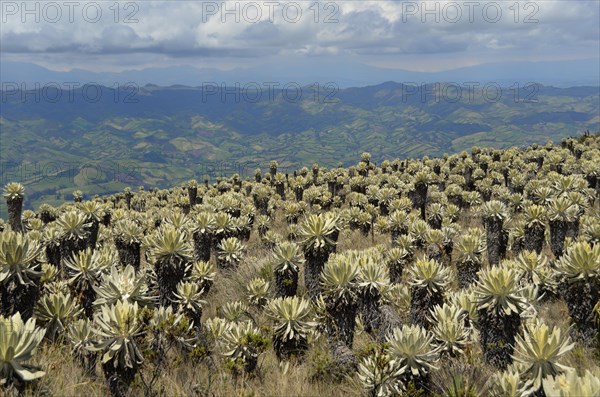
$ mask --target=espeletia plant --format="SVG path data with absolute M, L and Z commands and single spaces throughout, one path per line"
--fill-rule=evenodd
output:
M 489 363 L 504 370 L 512 361 L 512 356 L 516 337 L 519 331 L 521 320 L 520 316 L 526 307 L 526 302 L 521 293 L 523 288 L 519 283 L 520 276 L 517 270 L 501 265 L 482 271 L 480 278 L 474 289 L 475 299 L 478 309 L 478 326 L 480 333 L 480 342 L 484 355 L 485 360 Z
M 561 358 L 574 347 L 568 335 L 562 333 L 560 329 L 556 327 L 551 328 L 537 320 L 532 323 L 525 325 L 525 332 L 521 335 L 517 335 L 514 357 L 515 362 L 522 366 L 521 375 L 524 379 L 532 381 L 533 389 L 540 392 L 542 389 L 542 383 L 545 378 L 557 376 L 565 371 L 570 371 L 575 369 L 561 363 Z
M 39 281 L 42 275 L 40 258 L 41 252 L 41 244 L 34 240 L 30 240 L 28 236 L 14 231 L 6 230 L 0 233 L 0 314 L 9 316 L 18 313 L 26 320 L 32 316 L 33 307 L 38 298 L 40 291 Z
M 147 240 L 148 245 L 154 265 L 154 271 L 156 275 L 159 292 L 159 297 L 161 305 L 165 306 L 170 305 L 175 308 L 176 304 L 174 298 L 178 284 L 183 281 L 185 277 L 190 275 L 193 261 L 193 251 L 188 240 L 188 234 L 186 231 L 170 225 L 165 225 L 156 230 Z
M 0 384 L 4 388 L 14 384 L 19 390 L 27 383 L 44 376 L 44 372 L 30 364 L 30 360 L 34 355 L 38 346 L 44 337 L 45 329 L 36 326 L 36 319 L 30 319 L 24 322 L 21 317 L 18 312 L 11 316 L 0 316 Z
M 351 348 L 353 344 L 355 321 L 359 305 L 358 277 L 360 270 L 355 252 L 345 252 L 341 254 L 335 254 L 330 257 L 325 266 L 321 275 L 321 283 L 322 293 L 327 313 L 326 325 L 328 337 L 333 341 L 338 340 L 342 341 L 345 345 Z
M 138 315 L 138 304 L 125 301 L 119 301 L 113 305 L 102 305 L 95 316 L 93 332 L 96 336 L 96 341 L 90 349 L 101 354 L 102 368 L 112 396 L 125 396 L 144 359 L 137 341 L 142 332 L 143 325 Z
M 416 389 L 423 388 L 427 391 L 430 387 L 430 380 L 431 372 L 439 368 L 436 365 L 439 360 L 439 356 L 441 348 L 435 345 L 433 334 L 419 325 L 404 325 L 400 328 L 395 328 L 391 334 L 387 337 L 387 351 L 393 359 L 397 360 L 399 365 L 406 368 L 406 372 L 403 379 L 405 383 L 412 382 Z
M 383 255 L 375 249 L 362 251 L 362 255 L 359 255 L 357 259 L 359 267 L 358 282 L 358 286 L 361 314 L 365 331 L 376 334 L 380 327 L 382 322 L 382 314 L 381 309 L 384 302 L 384 296 L 390 285 L 389 278 L 385 267 L 381 265 L 383 261 Z
M 506 228 L 506 224 L 509 220 L 509 211 L 507 207 L 503 202 L 496 200 L 492 200 L 484 203 L 482 207 L 482 219 L 486 232 L 487 252 L 489 265 L 497 265 L 506 254 L 508 239 L 508 232 Z
M 22 209 L 25 191 L 23 185 L 15 182 L 10 182 L 4 188 L 3 195 L 6 200 L 10 225 L 12 230 L 16 232 L 22 232 L 23 228 L 22 219 Z
M 409 270 L 410 274 L 410 289 L 411 295 L 410 318 L 411 323 L 420 325 L 428 329 L 431 327 L 429 316 L 430 311 L 436 305 L 441 305 L 444 301 L 444 291 L 450 280 L 450 275 L 449 268 L 445 267 L 435 260 L 424 258 L 419 258 Z
M 486 246 L 484 238 L 484 234 L 481 229 L 471 228 L 459 237 L 455 247 L 458 254 L 456 264 L 458 280 L 458 284 L 460 288 L 467 288 L 478 280 L 478 273 L 481 269 L 483 265 L 483 260 L 482 256 Z
M 276 295 L 280 297 L 295 296 L 298 286 L 300 267 L 304 262 L 300 248 L 296 243 L 290 242 L 281 242 L 275 246 L 272 252 L 273 262 L 273 269 L 275 277 L 275 283 Z
M 408 366 L 402 366 L 399 360 L 393 357 L 388 352 L 377 350 L 372 354 L 363 358 L 358 364 L 357 376 L 360 383 L 367 396 L 378 397 L 384 397 L 400 395 L 404 390 L 403 378 Z
M 305 266 L 305 284 L 311 298 L 316 299 L 321 291 L 320 277 L 324 267 L 331 253 L 333 253 L 336 245 L 336 233 L 339 233 L 337 217 L 333 217 L 321 214 L 317 215 L 313 214 L 307 217 L 301 224 L 299 232 L 300 244 L 304 250 Z
M 279 297 L 270 301 L 267 306 L 266 312 L 273 323 L 273 345 L 276 355 L 280 360 L 293 358 L 301 358 L 309 348 L 309 336 L 315 329 L 317 324 L 314 321 L 314 315 L 311 302 L 303 298 L 292 296 L 290 297 Z
M 593 308 L 600 299 L 600 245 L 591 245 L 584 241 L 575 243 L 568 248 L 564 254 L 555 264 L 558 281 L 558 291 L 565 300 L 580 340 L 585 341 L 593 340 L 598 331 L 594 321 Z

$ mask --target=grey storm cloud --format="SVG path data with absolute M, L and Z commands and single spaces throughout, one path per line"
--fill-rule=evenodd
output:
M 596 1 L 542 1 L 526 2 L 480 1 L 471 15 L 465 1 L 340 1 L 324 2 L 280 1 L 271 15 L 264 1 L 224 1 L 121 2 L 117 8 L 113 2 L 81 2 L 69 21 L 69 10 L 62 6 L 60 19 L 43 5 L 49 2 L 39 2 L 38 15 L 22 9 L 23 2 L 2 1 L 2 29 L 0 35 L 3 54 L 42 54 L 97 55 L 118 56 L 122 54 L 151 54 L 169 58 L 201 56 L 206 57 L 246 58 L 293 54 L 338 54 L 375 57 L 395 55 L 503 51 L 510 57 L 510 51 L 561 53 L 562 49 L 579 48 L 583 55 L 597 55 L 599 44 L 599 9 Z M 97 7 L 101 7 L 101 18 L 92 13 Z M 494 21 L 498 7 L 502 16 Z M 261 19 L 257 19 L 256 8 L 260 8 Z M 519 3 L 518 10 L 509 8 Z M 65 3 L 57 0 L 58 7 Z

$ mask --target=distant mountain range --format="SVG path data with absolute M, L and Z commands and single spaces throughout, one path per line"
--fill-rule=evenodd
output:
M 27 190 L 26 207 L 36 207 L 41 201 L 57 203 L 79 188 L 87 195 L 106 194 L 141 185 L 165 187 L 194 178 L 200 180 L 237 173 L 250 178 L 257 167 L 266 168 L 270 160 L 278 160 L 282 172 L 317 163 L 327 167 L 356 163 L 363 151 L 371 152 L 373 161 L 457 152 L 477 145 L 501 148 L 560 139 L 586 131 L 600 131 L 600 90 L 599 86 L 562 88 L 542 86 L 508 87 L 469 90 L 449 84 L 415 86 L 387 82 L 372 86 L 334 90 L 330 87 L 301 86 L 303 96 L 295 98 L 297 86 L 284 90 L 219 88 L 212 86 L 198 87 L 146 85 L 137 89 L 122 87 L 117 90 L 102 86 L 65 90 L 1 91 L 2 105 L 0 116 L 0 185 L 14 180 L 24 183 Z M 0 206 L 0 217 L 6 211 L 3 201 Z
M 95 83 L 113 87 L 115 83 L 122 85 L 128 82 L 141 86 L 148 84 L 163 86 L 179 85 L 200 86 L 207 82 L 231 85 L 237 82 L 242 85 L 253 82 L 261 84 L 267 82 L 276 82 L 282 85 L 293 82 L 303 85 L 333 83 L 340 88 L 359 87 L 378 84 L 384 81 L 394 81 L 404 83 L 416 83 L 453 82 L 461 84 L 469 82 L 475 82 L 481 85 L 492 82 L 505 86 L 530 82 L 558 87 L 585 86 L 600 86 L 600 59 L 593 59 L 570 61 L 520 62 L 492 63 L 437 72 L 416 72 L 407 70 L 379 68 L 352 62 L 326 62 L 308 59 L 302 60 L 289 59 L 254 67 L 241 67 L 230 70 L 199 68 L 189 66 L 162 68 L 150 68 L 113 73 L 109 72 L 98 73 L 79 69 L 74 69 L 67 72 L 54 71 L 31 63 L 0 61 L 0 82 L 5 83 L 24 83 L 27 88 L 33 88 L 35 83 L 42 85 L 52 82 L 62 84 L 66 82 Z

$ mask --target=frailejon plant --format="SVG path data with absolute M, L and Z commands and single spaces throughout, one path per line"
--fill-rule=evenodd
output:
M 24 187 L 21 183 L 11 182 L 4 187 L 3 195 L 6 200 L 9 217 L 9 224 L 14 232 L 23 232 L 22 215 L 22 209 L 24 197 Z
M 42 275 L 39 280 L 41 289 L 44 290 L 44 287 L 56 281 L 59 273 L 57 268 L 53 265 L 48 263 L 42 263 L 41 268 Z
M 249 308 L 244 302 L 240 301 L 233 301 L 225 303 L 220 309 L 220 315 L 230 322 L 240 322 L 243 317 L 249 317 Z
M 393 359 L 397 360 L 399 365 L 406 368 L 405 381 L 412 381 L 415 387 L 429 389 L 431 371 L 437 369 L 436 364 L 439 360 L 440 347 L 436 346 L 433 342 L 433 334 L 422 327 L 418 325 L 403 325 L 402 328 L 396 328 L 387 338 L 387 351 Z
M 432 331 L 435 339 L 435 343 L 440 347 L 440 353 L 455 357 L 464 353 L 464 349 L 469 340 L 470 330 L 465 321 L 468 317 L 467 313 L 464 309 L 457 305 L 444 303 L 445 304 L 435 306 L 431 311 L 431 323 L 433 324 Z
M 550 245 L 551 249 L 555 257 L 558 258 L 563 255 L 564 243 L 570 224 L 574 222 L 579 211 L 579 206 L 572 203 L 567 197 L 559 197 L 552 200 L 549 204 Z
M 61 268 L 60 236 L 60 229 L 53 223 L 46 226 L 43 232 L 42 238 L 45 248 L 46 260 L 51 264 L 55 266 L 59 269 Z
M 442 204 L 438 203 L 431 203 L 427 208 L 427 221 L 429 225 L 432 229 L 441 229 L 442 225 L 442 221 L 444 217 L 444 208 Z
M 225 238 L 218 244 L 217 267 L 224 269 L 236 269 L 239 265 L 242 259 L 245 247 L 236 237 L 228 237 L 230 238 Z
M 56 209 L 46 203 L 44 203 L 40 205 L 39 210 L 39 214 L 40 218 L 44 224 L 48 224 L 56 219 Z
M 400 283 L 404 269 L 410 261 L 412 257 L 410 252 L 403 248 L 398 247 L 394 247 L 386 252 L 386 262 L 389 278 L 391 283 L 396 284 Z
M 540 296 L 553 297 L 556 293 L 556 284 L 553 269 L 550 267 L 548 259 L 544 254 L 538 254 L 534 251 L 522 251 L 515 260 L 514 263 L 515 268 L 520 271 L 525 282 L 533 284 L 538 290 Z
M 399 360 L 394 359 L 390 354 L 382 351 L 376 351 L 371 355 L 364 357 L 358 365 L 358 371 L 357 376 L 367 396 L 378 397 L 384 397 L 398 395 L 404 390 L 403 379 L 407 367 L 399 365 Z
M 584 239 L 592 245 L 596 245 L 600 244 L 600 219 L 599 221 L 600 216 L 596 217 L 587 218 L 586 222 L 582 226 L 582 235 Z
M 193 262 L 193 252 L 188 242 L 188 236 L 186 232 L 165 224 L 148 238 L 149 247 L 154 264 L 154 270 L 156 274 L 159 291 L 159 297 L 161 305 L 166 306 L 170 305 L 176 307 L 173 299 L 178 284 L 187 276 L 191 273 L 191 266 Z
M 426 248 L 425 250 L 427 258 L 435 260 L 447 266 L 449 263 L 451 258 L 447 255 L 444 247 L 445 237 L 443 232 L 439 229 L 431 229 L 427 231 L 425 240 L 426 242 Z
M 359 267 L 358 282 L 358 287 L 360 302 L 360 307 L 365 331 L 376 334 L 381 325 L 382 317 L 381 309 L 385 292 L 390 285 L 389 277 L 384 266 L 381 265 L 383 261 L 383 256 L 375 250 L 364 251 L 357 259 Z
M 298 203 L 294 202 L 286 201 L 283 206 L 284 214 L 287 224 L 296 224 L 301 214 L 302 208 Z
M 545 232 L 547 221 L 547 212 L 544 206 L 533 204 L 526 207 L 524 213 L 525 218 L 524 241 L 524 248 L 528 250 L 535 250 L 538 254 L 541 253 L 543 245 L 545 241 Z
M 141 244 L 143 237 L 143 230 L 137 223 L 129 219 L 124 219 L 117 222 L 116 223 L 113 229 L 113 233 L 116 247 L 119 255 L 119 260 L 122 266 L 132 265 L 137 270 L 139 269 L 141 261 Z
M 546 396 L 569 397 L 581 396 L 600 397 L 600 378 L 595 376 L 587 370 L 586 370 L 584 375 L 580 377 L 577 375 L 577 371 L 569 371 L 564 374 L 552 377 L 548 377 L 543 380 L 543 389 L 546 395 Z
M 243 241 L 247 241 L 250 239 L 251 227 L 249 218 L 246 216 L 240 216 L 240 217 L 232 219 L 233 226 L 236 230 L 235 235 L 238 238 Z
M 285 175 L 281 173 L 276 173 L 274 177 L 272 179 L 272 185 L 273 183 L 277 194 L 281 197 L 282 201 L 286 199 L 285 191 L 286 179 Z
M 198 261 L 193 263 L 192 268 L 191 278 L 199 287 L 206 294 L 209 292 L 214 282 L 216 274 L 215 267 L 214 263 L 206 261 Z
M 464 361 L 453 361 L 448 362 L 432 375 L 432 382 L 435 386 L 434 391 L 435 395 L 441 395 L 451 397 L 458 397 L 463 396 L 468 397 L 496 395 L 491 393 L 488 371 L 484 367 L 472 365 Z M 507 395 L 502 396 L 507 397 Z
M 19 312 L 26 321 L 31 317 L 33 308 L 39 296 L 39 280 L 42 275 L 39 259 L 41 252 L 41 245 L 36 241 L 31 241 L 26 235 L 8 230 L 0 233 L 0 314 L 10 316 Z
M 190 320 L 194 327 L 199 328 L 201 324 L 202 308 L 206 303 L 206 301 L 202 299 L 204 292 L 197 283 L 182 281 L 177 286 L 177 291 L 174 295 L 175 302 L 177 303 L 180 311 Z
M 193 232 L 194 248 L 194 253 L 196 260 L 209 261 L 211 248 L 213 237 L 214 239 L 215 221 L 214 214 L 206 211 L 201 211 L 194 218 Z
M 481 269 L 483 264 L 482 255 L 485 250 L 485 246 L 483 237 L 483 232 L 479 229 L 472 228 L 468 230 L 466 234 L 461 235 L 458 240 L 455 247 L 458 252 L 456 267 L 457 269 L 458 283 L 460 288 L 466 288 L 478 281 L 478 273 Z
M 43 223 L 40 219 L 36 218 L 29 218 L 27 222 L 26 228 L 27 232 L 30 236 L 31 238 L 31 233 L 41 233 L 44 227 Z
M 172 353 L 190 357 L 190 353 L 197 347 L 206 348 L 206 345 L 199 346 L 199 331 L 186 316 L 179 312 L 174 311 L 171 306 L 166 307 L 162 306 L 154 310 L 145 330 L 144 328 L 148 348 L 152 351 L 144 354 L 154 365 L 155 371 L 160 371 L 168 361 L 172 347 L 175 351 Z M 146 312 L 141 315 L 145 317 L 150 313 Z
M 495 374 L 490 380 L 490 394 L 494 396 L 502 396 L 519 397 L 532 395 L 535 391 L 533 388 L 533 381 L 522 377 L 518 369 L 514 365 L 501 372 Z
M 187 231 L 191 229 L 193 223 L 191 219 L 183 212 L 177 209 L 173 209 L 165 216 L 164 220 L 164 224 L 172 226 L 179 230 Z
M 279 244 L 284 240 L 282 236 L 278 233 L 272 230 L 268 230 L 263 236 L 261 239 L 262 243 L 264 244 L 265 248 L 269 250 L 274 250 L 275 246 Z
M 566 252 L 555 264 L 559 285 L 559 291 L 566 301 L 570 315 L 575 325 L 582 341 L 592 341 L 596 332 L 593 316 L 593 308 L 600 299 L 600 245 L 591 246 L 588 242 L 576 242 L 568 248 Z
M 76 253 L 86 248 L 88 242 L 90 223 L 86 221 L 85 215 L 80 210 L 67 210 L 55 221 L 60 231 L 60 245 L 61 259 L 64 260 L 71 257 Z
M 248 302 L 252 305 L 256 307 L 261 308 L 265 305 L 268 299 L 269 292 L 270 286 L 270 282 L 262 278 L 253 278 L 246 287 L 246 294 Z
M 83 308 L 86 316 L 91 319 L 93 312 L 93 304 L 96 298 L 96 293 L 94 286 L 100 283 L 103 274 L 114 265 L 113 258 L 107 250 L 97 250 L 93 252 L 89 248 L 79 252 L 64 262 L 67 277 L 70 288 Z
M 65 294 L 61 293 L 47 294 L 42 296 L 34 309 L 34 314 L 37 320 L 45 326 L 46 330 L 45 337 L 54 342 L 59 338 L 64 337 L 67 326 L 79 316 L 82 311 L 81 307 L 77 303 L 69 293 Z
M 323 297 L 327 313 L 326 326 L 328 337 L 332 340 L 340 340 L 351 349 L 354 338 L 354 330 L 359 301 L 358 290 L 358 277 L 360 269 L 357 261 L 352 252 L 345 252 L 345 253 L 332 255 L 327 262 L 321 276 L 321 284 Z
M 147 294 L 148 289 L 144 275 L 140 272 L 136 273 L 134 267 L 130 265 L 123 269 L 119 269 L 115 266 L 112 267 L 109 273 L 103 274 L 101 282 L 93 286 L 97 298 L 94 302 L 94 306 L 100 306 L 113 305 L 120 301 L 135 303 L 139 303 L 142 305 L 147 305 L 151 303 L 153 299 Z
M 424 327 L 428 329 L 431 325 L 429 318 L 430 311 L 436 305 L 441 305 L 444 300 L 444 289 L 448 285 L 450 276 L 449 269 L 442 266 L 438 261 L 422 258 L 417 260 L 413 266 L 409 269 L 410 273 L 411 296 L 410 317 L 411 324 L 416 324 Z
M 581 217 L 584 213 L 586 209 L 590 206 L 590 198 L 586 195 L 579 191 L 571 191 L 565 196 L 571 201 L 573 205 L 577 205 L 579 210 L 575 215 L 574 221 L 569 223 L 568 226 L 567 236 L 574 238 L 578 237 L 580 232 L 580 227 Z
M 142 333 L 142 325 L 138 319 L 138 304 L 125 301 L 119 301 L 114 305 L 104 305 L 100 307 L 100 311 L 96 312 L 93 331 L 96 335 L 97 340 L 90 349 L 102 354 L 102 367 L 112 396 L 125 396 L 136 374 L 139 370 L 144 358 L 135 339 Z
M 23 383 L 32 381 L 45 375 L 46 373 L 28 363 L 34 355 L 37 347 L 42 340 L 45 332 L 43 328 L 36 327 L 36 320 L 30 319 L 24 323 L 19 312 L 7 317 L 0 316 L 0 386 L 4 387 L 13 384 L 19 387 Z
M 495 265 L 499 264 L 500 260 L 504 258 L 506 252 L 508 240 L 508 233 L 505 227 L 506 222 L 509 220 L 509 215 L 508 210 L 505 204 L 497 200 L 492 200 L 483 204 L 482 213 L 483 211 L 483 222 L 486 232 L 488 261 L 491 265 Z
M 213 245 L 213 248 L 216 252 L 218 249 L 218 245 L 222 240 L 227 238 L 234 237 L 236 232 L 235 227 L 233 221 L 233 217 L 229 214 L 225 212 L 217 212 L 214 216 L 214 237 L 212 241 Z
M 432 179 L 430 173 L 426 171 L 420 171 L 413 177 L 413 184 L 414 188 L 413 193 L 411 198 L 413 202 L 413 207 L 420 210 L 422 220 L 426 220 L 426 202 L 428 187 L 431 180 Z
M 96 201 L 85 201 L 78 205 L 79 209 L 83 214 L 85 218 L 86 223 L 89 224 L 87 231 L 88 231 L 88 235 L 86 243 L 87 248 L 95 249 L 98 237 L 99 226 L 102 219 L 104 215 L 104 206 Z
M 449 265 L 451 261 L 455 246 L 454 240 L 461 230 L 459 225 L 455 223 L 451 223 L 449 219 L 445 219 L 445 223 L 442 227 L 441 231 L 443 235 L 442 246 L 444 250 L 445 255 L 447 264 Z
M 294 296 L 297 290 L 300 267 L 304 262 L 299 246 L 295 243 L 291 242 L 282 242 L 274 247 L 272 254 L 273 260 L 273 269 L 275 276 L 275 282 L 276 296 L 281 297 Z
M 225 350 L 223 354 L 228 359 L 228 367 L 236 374 L 241 372 L 248 373 L 252 373 L 256 368 L 259 355 L 264 352 L 268 344 L 268 340 L 261 334 L 260 330 L 253 325 L 251 321 L 243 321 L 245 322 L 234 323 L 223 333 L 223 342 Z
M 513 351 L 516 337 L 519 330 L 521 320 L 520 315 L 525 309 L 526 305 L 525 300 L 521 294 L 523 288 L 519 284 L 520 276 L 516 270 L 505 266 L 496 266 L 481 272 L 480 278 L 474 290 L 476 303 L 478 308 L 478 326 L 480 333 L 480 343 L 486 361 L 502 369 L 506 368 L 512 361 L 511 355 Z
M 389 214 L 389 206 L 392 200 L 396 199 L 398 196 L 398 192 L 393 188 L 389 187 L 385 187 L 379 190 L 376 194 L 376 198 L 377 198 L 381 215 L 386 216 Z
M 317 298 L 321 291 L 320 280 L 321 274 L 330 254 L 334 251 L 337 239 L 336 235 L 339 231 L 337 224 L 338 218 L 320 214 L 318 215 L 313 214 L 308 216 L 302 223 L 299 233 L 300 243 L 304 250 L 305 264 L 305 284 L 310 296 L 313 300 Z
M 532 199 L 535 203 L 539 205 L 546 206 L 551 203 L 555 196 L 555 192 L 551 187 L 547 186 L 540 186 L 533 190 L 532 195 Z
M 514 357 L 515 362 L 523 365 L 522 376 L 533 381 L 533 387 L 536 391 L 541 389 L 543 379 L 550 376 L 555 376 L 565 371 L 573 370 L 574 369 L 560 363 L 560 358 L 570 351 L 574 346 L 567 335 L 562 334 L 559 328 L 553 327 L 552 330 L 545 324 L 536 322 L 535 323 L 526 325 L 524 334 L 517 336 Z
M 292 296 L 293 297 L 277 298 L 272 300 L 268 303 L 266 313 L 273 323 L 273 345 L 276 355 L 280 360 L 293 358 L 301 358 L 305 353 L 309 346 L 309 336 L 316 328 L 317 323 L 313 321 L 314 315 L 310 301 L 300 297 Z
M 198 198 L 197 196 L 198 192 L 198 184 L 196 180 L 192 179 L 187 182 L 187 189 L 189 202 L 192 207 L 198 204 L 202 201 L 202 197 Z
M 426 240 L 426 236 L 430 229 L 427 223 L 421 219 L 417 219 L 410 223 L 410 235 L 413 237 L 415 246 L 419 248 L 423 248 L 425 244 Z
M 271 189 L 264 185 L 258 185 L 252 190 L 253 200 L 256 208 L 260 215 L 268 215 L 268 209 L 269 201 L 271 193 Z
M 89 350 L 93 348 L 95 334 L 93 333 L 92 322 L 86 318 L 71 322 L 68 327 L 67 332 L 67 339 L 72 347 L 71 351 L 73 355 L 84 370 L 87 375 L 94 375 L 97 359 L 97 353 Z

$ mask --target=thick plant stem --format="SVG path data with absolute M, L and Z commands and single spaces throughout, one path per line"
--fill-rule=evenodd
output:
M 22 213 L 23 197 L 17 197 L 12 199 L 7 199 L 7 205 L 9 221 L 9 224 L 14 232 L 23 232 L 22 217 Z

